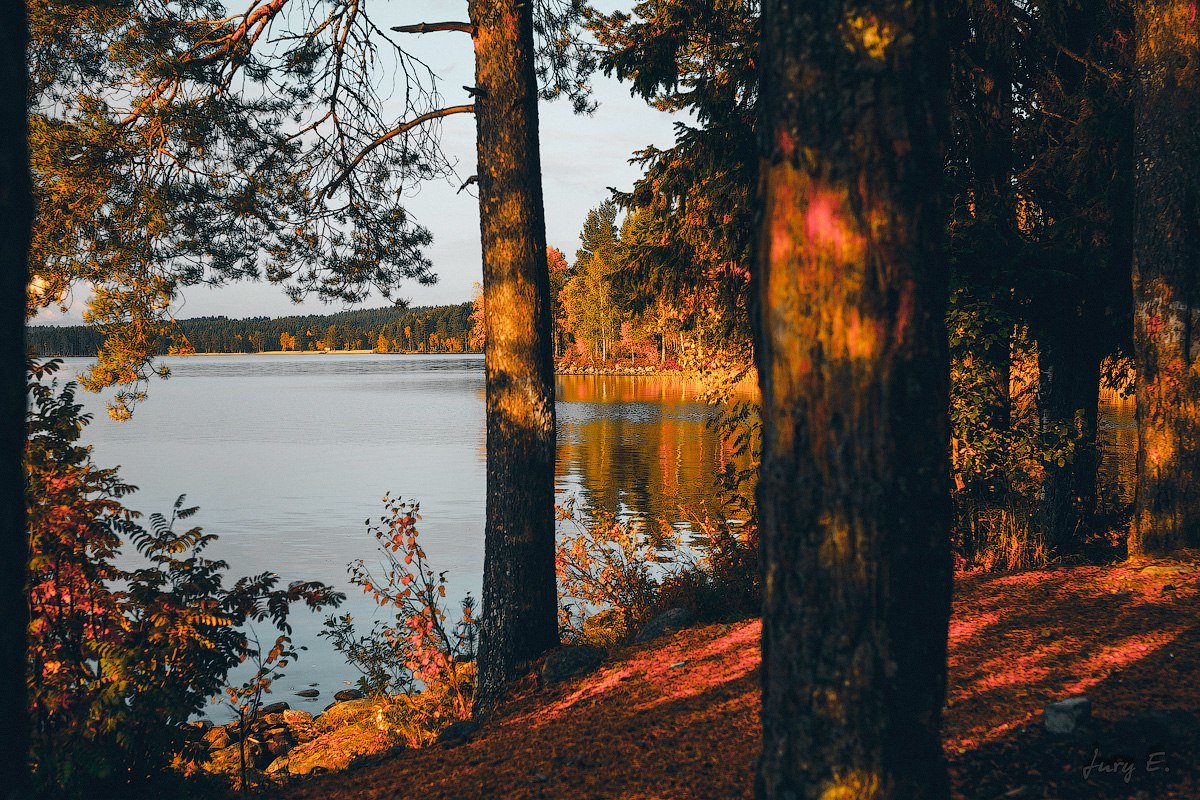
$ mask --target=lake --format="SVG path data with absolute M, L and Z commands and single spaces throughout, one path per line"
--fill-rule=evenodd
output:
M 380 516 L 384 493 L 421 501 L 421 541 L 436 570 L 448 570 L 451 597 L 479 593 L 482 570 L 485 484 L 484 381 L 481 356 L 329 355 L 166 357 L 173 376 L 149 384 L 149 398 L 128 422 L 112 422 L 105 413 L 103 397 L 80 392 L 80 399 L 95 418 L 84 434 L 100 466 L 120 465 L 123 478 L 141 489 L 125 502 L 142 513 L 168 512 L 179 493 L 201 509 L 191 521 L 220 536 L 208 554 L 229 561 L 231 576 L 275 570 L 285 579 L 320 579 L 348 592 L 342 609 L 369 624 L 375 604 L 348 586 L 345 565 L 357 558 L 371 559 L 374 547 L 363 520 Z M 559 436 L 556 484 L 560 502 L 572 496 L 581 507 L 676 518 L 679 506 L 700 507 L 711 497 L 712 478 L 730 456 L 707 423 L 713 412 L 682 379 L 655 377 L 561 376 L 557 379 Z M 317 634 L 323 617 L 300 612 L 295 619 L 295 641 L 308 647 L 272 696 L 305 707 L 294 691 L 319 683 L 321 707 L 358 676 Z M 86 369 L 87 359 L 66 359 L 66 375 Z
M 100 466 L 121 465 L 124 479 L 141 488 L 126 504 L 143 512 L 167 511 L 180 493 L 201 510 L 192 521 L 220 537 L 209 553 L 230 562 L 232 576 L 275 570 L 285 579 L 320 579 L 348 592 L 340 613 L 349 612 L 369 626 L 376 607 L 368 597 L 350 591 L 345 568 L 353 559 L 373 557 L 373 544 L 363 520 L 379 516 L 385 492 L 421 502 L 421 541 L 436 570 L 447 570 L 451 598 L 479 594 L 482 569 L 485 483 L 484 383 L 481 356 L 341 355 L 167 357 L 172 378 L 150 382 L 148 399 L 128 422 L 113 422 L 105 414 L 102 397 L 81 392 L 79 397 L 96 419 L 84 434 Z M 707 424 L 713 413 L 684 379 L 660 377 L 560 376 L 557 381 L 559 434 L 556 487 L 560 502 L 574 496 L 581 507 L 677 519 L 680 506 L 699 509 L 711 498 L 714 475 L 730 460 L 729 451 Z M 295 641 L 308 647 L 271 697 L 306 707 L 292 692 L 317 683 L 322 696 L 311 704 L 322 709 L 337 689 L 353 684 L 358 674 L 317 634 L 323 617 L 302 612 L 295 617 Z M 1102 406 L 1103 478 L 1128 503 L 1137 444 L 1131 403 L 1106 398 Z M 85 369 L 87 359 L 66 359 L 68 375 Z M 229 715 L 214 707 L 209 715 L 222 720 Z

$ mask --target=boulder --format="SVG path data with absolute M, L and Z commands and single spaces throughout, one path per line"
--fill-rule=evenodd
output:
M 588 645 L 576 645 L 554 649 L 546 657 L 541 668 L 541 677 L 544 683 L 551 684 L 594 670 L 602 663 L 607 653 L 603 648 Z
M 266 769 L 268 774 L 282 777 L 315 774 L 346 769 L 359 758 L 387 751 L 394 747 L 395 742 L 392 737 L 377 729 L 367 719 L 356 723 L 346 724 L 324 733 L 314 740 L 297 745 L 285 755 L 272 761 Z M 338 705 L 340 708 L 350 703 Z
M 1044 717 L 1045 727 L 1050 733 L 1064 735 L 1073 733 L 1090 719 L 1091 713 L 1091 702 L 1087 697 L 1079 696 L 1047 705 L 1044 710 Z
M 313 715 L 306 711 L 294 709 L 288 709 L 283 712 L 283 722 L 290 727 L 294 727 L 313 724 L 314 719 Z
M 320 693 L 319 690 L 310 688 L 298 691 L 295 694 L 300 697 L 309 699 L 318 697 Z
M 260 739 L 273 730 L 285 730 L 287 725 L 283 711 L 276 713 L 259 715 L 247 723 L 249 735 Z
M 335 704 L 323 713 L 315 718 L 315 726 L 322 731 L 326 731 L 346 725 L 374 713 L 376 704 L 368 698 Z
M 261 707 L 259 711 L 260 715 L 281 713 L 289 708 L 289 703 L 282 701 L 280 701 Z
M 366 697 L 366 694 L 362 691 L 358 689 L 344 689 L 335 693 L 334 698 L 336 702 L 345 702 L 362 699 Z
M 688 609 L 680 608 L 674 608 L 663 612 L 654 618 L 642 628 L 636 636 L 634 641 L 639 643 L 646 642 L 676 630 L 688 627 L 696 621 L 695 614 Z
M 208 746 L 210 750 L 219 750 L 228 747 L 233 740 L 226 726 L 221 726 L 212 728 L 204 734 L 203 739 Z
M 454 746 L 465 743 L 480 727 L 479 723 L 473 720 L 464 720 L 450 724 L 438 734 L 437 742 L 449 746 Z
M 236 743 L 220 749 L 211 751 L 209 761 L 204 764 L 203 769 L 211 773 L 235 776 L 239 775 L 241 763 L 241 745 Z M 262 747 L 252 739 L 248 739 L 245 746 L 246 760 L 246 765 L 248 769 L 254 768 L 256 764 L 262 761 L 264 752 Z
M 277 758 L 286 754 L 298 744 L 286 728 L 282 728 L 271 731 L 264 736 L 263 746 L 270 755 L 272 763 Z

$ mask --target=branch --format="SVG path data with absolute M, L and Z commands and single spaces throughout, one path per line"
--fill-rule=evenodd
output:
M 236 55 L 236 49 L 240 44 L 247 52 L 253 47 L 267 28 L 286 6 L 288 0 L 254 0 L 242 15 L 213 21 L 214 32 L 229 23 L 240 20 L 239 24 L 219 39 L 203 41 L 182 56 L 182 64 L 211 64 Z M 138 101 L 127 116 L 120 123 L 119 127 L 126 127 L 135 122 L 174 85 L 178 85 L 182 78 L 163 78 L 146 97 Z M 200 53 L 206 46 L 213 47 L 209 52 Z
M 373 150 L 390 140 L 428 121 L 445 117 L 450 115 L 464 113 L 474 113 L 475 109 L 474 103 L 440 109 L 423 114 L 400 125 L 376 139 L 365 147 L 350 163 L 322 192 L 323 197 L 329 197 L 332 193 L 353 171 L 362 160 Z
M 468 33 L 474 37 L 476 30 L 475 26 L 466 22 L 444 22 L 428 23 L 424 22 L 413 25 L 391 27 L 392 31 L 403 33 L 413 33 L 422 34 L 432 32 L 455 31 Z

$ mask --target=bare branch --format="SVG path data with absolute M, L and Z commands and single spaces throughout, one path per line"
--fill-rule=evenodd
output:
M 413 25 L 409 25 L 392 27 L 390 30 L 401 33 L 414 33 L 419 34 L 448 31 L 464 32 L 474 36 L 476 32 L 475 26 L 467 22 L 448 21 L 431 23 L 424 22 Z
M 460 113 L 474 113 L 475 109 L 474 103 L 440 109 L 426 113 L 405 122 L 379 137 L 365 147 L 327 187 L 321 194 L 325 197 L 329 197 L 336 188 L 352 173 L 355 168 L 371 151 L 392 139 L 429 121 Z

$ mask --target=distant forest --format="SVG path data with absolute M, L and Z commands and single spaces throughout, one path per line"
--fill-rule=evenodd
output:
M 472 304 L 464 303 L 457 305 L 410 308 L 388 307 L 346 311 L 328 315 L 307 315 L 276 318 L 260 317 L 233 320 L 223 316 L 194 318 L 177 321 L 173 335 L 161 337 L 158 354 L 219 353 L 249 353 L 271 351 L 373 350 L 377 352 L 413 352 L 452 353 L 471 352 L 468 344 Z M 40 356 L 96 356 L 104 337 L 104 330 L 87 326 L 34 326 L 27 330 L 29 346 Z

